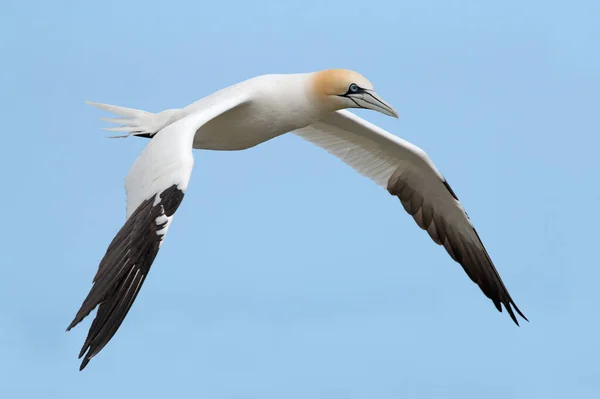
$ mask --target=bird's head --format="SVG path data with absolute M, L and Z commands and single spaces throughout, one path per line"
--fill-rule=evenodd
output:
M 318 99 L 326 106 L 332 110 L 351 108 L 362 108 L 374 110 L 389 116 L 398 117 L 397 112 L 377 95 L 374 90 L 373 85 L 364 77 L 360 74 L 351 70 L 341 69 L 330 69 L 314 73 L 312 79 L 312 88 Z

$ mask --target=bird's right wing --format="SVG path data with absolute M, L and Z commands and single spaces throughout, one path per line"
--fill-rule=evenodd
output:
M 99 307 L 79 356 L 84 356 L 80 370 L 110 341 L 122 323 L 133 303 L 146 277 L 164 239 L 175 212 L 181 203 L 187 188 L 194 162 L 192 151 L 192 145 L 195 134 L 200 127 L 214 118 L 245 103 L 247 99 L 242 95 L 238 95 L 195 112 L 165 127 L 154 136 L 132 166 L 127 176 L 125 185 L 127 196 L 127 219 L 110 244 L 99 266 L 90 291 L 67 331 L 74 327 L 88 315 L 94 308 Z

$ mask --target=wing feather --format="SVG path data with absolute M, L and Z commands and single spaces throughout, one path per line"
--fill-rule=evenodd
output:
M 110 243 L 94 277 L 92 287 L 67 330 L 72 329 L 98 306 L 98 311 L 91 325 L 85 341 L 78 357 L 83 359 L 79 370 L 84 369 L 92 358 L 106 346 L 120 327 L 137 296 L 159 251 L 175 213 L 182 201 L 187 188 L 193 166 L 192 145 L 195 134 L 200 127 L 213 118 L 246 102 L 243 97 L 235 97 L 213 105 L 186 116 L 161 130 L 153 137 L 131 168 L 126 179 L 127 205 L 127 220 Z
M 498 310 L 502 311 L 502 303 L 513 320 L 518 326 L 518 321 L 514 314 L 515 310 L 523 319 L 528 320 L 514 303 L 482 242 L 453 190 L 423 150 L 347 111 L 343 110 L 332 113 L 319 122 L 294 132 L 298 136 L 324 149 L 344 162 L 358 172 L 374 181 L 399 199 L 406 212 L 412 216 L 418 226 L 427 232 L 435 243 L 443 246 L 451 258 L 461 265 L 471 280 L 477 284 L 485 295 L 490 298 Z

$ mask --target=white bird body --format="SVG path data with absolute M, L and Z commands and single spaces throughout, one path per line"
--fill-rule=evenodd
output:
M 127 135 L 152 138 L 132 167 L 126 179 L 127 205 L 127 220 L 109 247 L 98 269 L 92 289 L 68 329 L 74 327 L 98 305 L 100 306 L 80 355 L 85 355 L 81 369 L 107 344 L 117 330 L 130 308 L 149 270 L 187 188 L 193 166 L 192 148 L 211 150 L 241 150 L 250 148 L 280 135 L 291 132 L 324 149 L 398 198 L 415 221 L 438 245 L 442 245 L 501 312 L 503 304 L 514 321 L 518 324 L 512 309 L 525 318 L 512 300 L 471 222 L 450 186 L 423 150 L 349 112 L 343 108 L 368 108 L 397 118 L 396 112 L 375 94 L 372 84 L 358 73 L 345 70 L 329 70 L 312 73 L 283 75 L 263 75 L 225 88 L 181 109 L 173 109 L 154 114 L 143 111 L 99 103 L 90 104 L 126 117 L 106 120 L 127 125 L 106 130 L 131 132 Z
M 272 74 L 255 77 L 228 87 L 218 91 L 179 110 L 168 110 L 163 118 L 158 113 L 157 124 L 153 124 L 153 130 L 158 131 L 162 126 L 194 113 L 208 108 L 226 99 L 235 98 L 245 101 L 244 105 L 222 114 L 200 127 L 194 138 L 193 148 L 211 150 L 244 150 L 255 146 L 278 136 L 312 123 L 324 116 L 328 112 L 311 101 L 308 82 L 311 74 Z

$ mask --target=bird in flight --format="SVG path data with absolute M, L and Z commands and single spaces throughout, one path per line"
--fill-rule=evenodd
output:
M 87 103 L 122 117 L 102 119 L 122 125 L 105 129 L 128 134 L 113 137 L 143 137 L 151 139 L 130 169 L 125 181 L 126 195 L 126 220 L 110 244 L 100 263 L 90 291 L 67 330 L 72 329 L 97 307 L 97 312 L 79 355 L 82 360 L 80 371 L 108 344 L 122 323 L 137 296 L 164 239 L 188 186 L 194 162 L 192 149 L 236 151 L 247 149 L 289 132 L 298 136 L 330 153 L 395 196 L 421 229 L 425 230 L 434 242 L 442 246 L 502 313 L 502 304 L 514 322 L 518 325 L 516 313 L 527 320 L 512 299 L 472 223 L 449 184 L 423 150 L 346 110 L 350 108 L 369 109 L 397 118 L 397 112 L 375 92 L 372 84 L 358 72 L 342 69 L 331 69 L 311 73 L 262 75 L 227 87 L 181 109 L 170 109 L 157 113 L 93 102 Z

